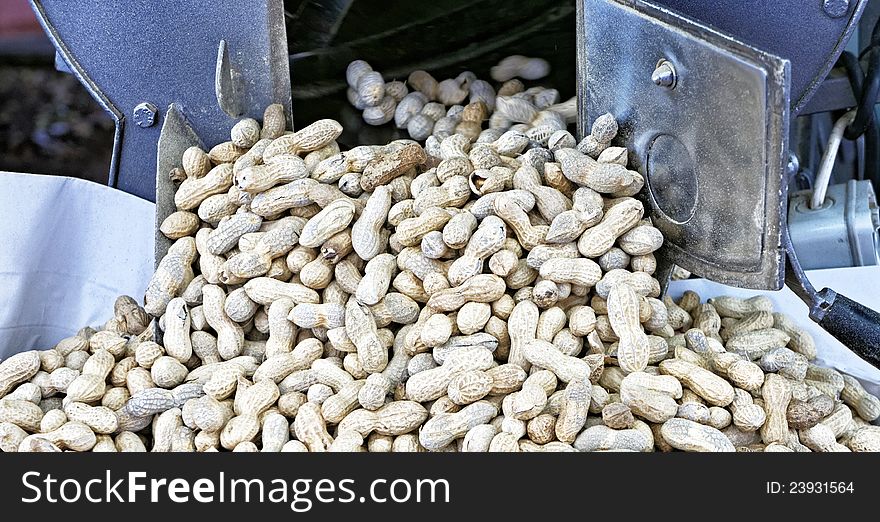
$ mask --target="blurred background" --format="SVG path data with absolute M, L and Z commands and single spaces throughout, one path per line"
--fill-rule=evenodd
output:
M 0 170 L 72 176 L 105 183 L 108 175 L 114 126 L 112 120 L 89 95 L 75 77 L 55 70 L 54 63 L 55 50 L 38 23 L 27 0 L 0 0 Z
M 514 10 L 506 0 L 444 0 L 429 2 L 395 2 L 393 10 L 382 0 L 284 0 L 295 123 L 299 127 L 320 118 L 335 118 L 343 124 L 346 133 L 339 140 L 343 146 L 386 142 L 405 135 L 390 124 L 375 128 L 364 124 L 360 113 L 348 104 L 345 94 L 345 67 L 352 59 L 364 59 L 389 79 L 404 79 L 413 69 L 426 69 L 440 80 L 469 69 L 482 79 L 489 79 L 489 68 L 505 56 L 516 54 L 546 58 L 551 64 L 551 75 L 528 85 L 541 84 L 558 89 L 563 100 L 575 95 L 575 0 L 536 0 L 519 3 Z M 71 176 L 107 183 L 114 129 L 113 122 L 73 76 L 54 69 L 54 49 L 40 27 L 27 0 L 0 0 L 0 170 Z

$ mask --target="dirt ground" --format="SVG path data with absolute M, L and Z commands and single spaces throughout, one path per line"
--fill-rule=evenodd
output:
M 85 90 L 75 77 L 55 70 L 50 66 L 28 66 L 0 65 L 0 170 L 71 176 L 88 179 L 106 184 L 112 150 L 114 125 L 112 120 Z

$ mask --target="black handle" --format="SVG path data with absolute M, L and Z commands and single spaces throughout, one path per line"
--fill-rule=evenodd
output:
M 820 294 L 833 294 L 833 299 L 829 307 L 825 310 L 824 315 L 818 322 L 820 326 L 855 353 L 875 367 L 880 368 L 880 313 L 869 308 L 840 294 L 835 295 L 827 289 L 823 289 Z

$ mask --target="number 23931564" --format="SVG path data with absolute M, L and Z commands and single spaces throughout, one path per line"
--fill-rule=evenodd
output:
M 768 481 L 766 484 L 766 493 L 771 494 L 845 494 L 854 492 L 854 483 L 843 481 L 794 481 L 788 482 Z

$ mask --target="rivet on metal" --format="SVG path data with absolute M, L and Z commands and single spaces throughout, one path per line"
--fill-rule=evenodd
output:
M 140 127 L 145 128 L 152 126 L 156 123 L 156 119 L 158 112 L 158 108 L 150 102 L 142 102 L 135 107 L 133 113 L 133 118 L 136 125 Z
M 788 162 L 787 167 L 787 172 L 790 177 L 794 176 L 800 171 L 799 165 L 799 161 L 798 157 L 794 154 L 790 153 Z
M 849 11 L 849 0 L 823 0 L 823 9 L 826 14 L 827 15 L 832 18 L 838 18 L 843 16 Z
M 652 80 L 656 85 L 673 89 L 677 81 L 676 71 L 672 63 L 666 60 L 661 60 L 651 75 Z

